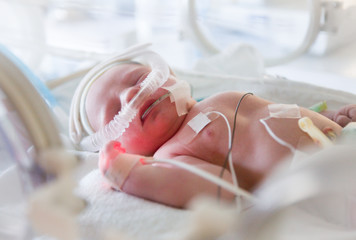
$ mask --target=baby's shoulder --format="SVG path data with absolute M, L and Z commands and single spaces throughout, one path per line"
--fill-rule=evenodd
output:
M 203 100 L 203 101 L 207 100 L 216 99 L 214 100 L 218 99 L 221 100 L 233 98 L 237 98 L 241 97 L 244 93 L 243 93 L 236 91 L 226 91 L 222 92 L 219 92 L 212 95 Z
M 223 107 L 235 107 L 238 102 L 245 93 L 243 93 L 236 91 L 228 91 L 226 92 L 220 92 L 206 98 L 200 101 L 194 106 L 194 110 L 200 110 L 204 109 L 208 107 L 217 107 L 220 109 Z

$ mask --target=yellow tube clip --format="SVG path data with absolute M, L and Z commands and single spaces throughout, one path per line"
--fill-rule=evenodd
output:
M 312 139 L 312 140 L 320 146 L 323 147 L 331 146 L 332 144 L 331 140 L 318 128 L 313 124 L 312 120 L 308 117 L 304 117 L 300 119 L 299 118 L 298 124 L 300 129 L 308 134 Z

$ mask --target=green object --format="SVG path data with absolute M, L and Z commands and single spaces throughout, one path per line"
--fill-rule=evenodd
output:
M 320 102 L 308 108 L 311 110 L 319 113 L 326 110 L 327 108 L 327 106 L 326 101 L 321 101 L 323 102 Z

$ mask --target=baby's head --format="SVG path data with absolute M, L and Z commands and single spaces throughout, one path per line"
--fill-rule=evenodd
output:
M 186 115 L 178 116 L 175 102 L 171 102 L 172 93 L 164 88 L 160 88 L 146 99 L 138 111 L 138 113 L 130 124 L 119 140 L 128 153 L 132 153 L 146 155 L 151 155 L 162 145 L 175 134 L 180 127 Z M 152 70 L 148 67 L 137 63 L 123 63 L 113 67 L 107 71 L 92 83 L 85 100 L 85 109 L 89 123 L 95 132 L 96 131 L 108 124 L 121 109 L 126 104 L 136 95 L 140 88 L 140 84 Z M 172 72 L 164 86 L 170 86 L 177 82 Z M 188 111 L 194 102 L 190 96 L 186 101 Z

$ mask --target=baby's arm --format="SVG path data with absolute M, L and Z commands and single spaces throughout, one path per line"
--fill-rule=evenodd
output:
M 320 113 L 325 116 L 339 124 L 341 127 L 345 127 L 349 122 L 356 121 L 356 104 L 349 104 L 351 105 L 347 105 L 336 111 L 331 111 L 327 110 Z
M 172 206 L 179 207 L 184 207 L 191 199 L 200 194 L 204 194 L 212 196 L 217 196 L 218 187 L 212 183 L 183 169 L 167 164 L 161 163 L 145 164 L 145 160 L 150 160 L 152 157 L 144 157 L 139 155 L 129 154 L 125 153 L 117 147 L 113 147 L 118 142 L 110 142 L 101 152 L 99 165 L 101 170 L 114 188 L 119 189 L 127 193 L 140 197 Z M 171 159 L 187 163 L 218 176 L 221 170 L 220 166 L 211 164 L 203 160 L 188 156 L 178 156 Z M 222 190 L 221 194 L 221 198 L 231 200 L 234 196 L 232 194 Z M 232 183 L 230 171 L 224 171 L 223 179 Z

